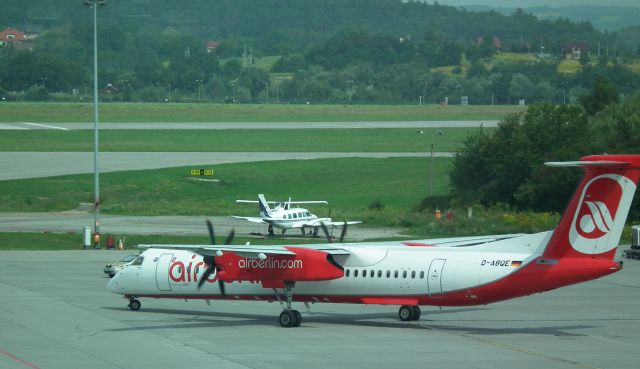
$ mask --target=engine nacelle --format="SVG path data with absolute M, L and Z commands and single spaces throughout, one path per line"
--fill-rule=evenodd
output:
M 330 254 L 312 249 L 288 247 L 296 255 L 269 255 L 263 260 L 258 258 L 254 259 L 240 256 L 230 252 L 216 258 L 217 277 L 226 282 L 241 281 L 318 281 L 336 279 L 342 277 L 344 273 L 343 268 L 335 262 Z

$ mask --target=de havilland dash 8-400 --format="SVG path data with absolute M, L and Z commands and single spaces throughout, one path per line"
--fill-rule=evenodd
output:
M 278 319 L 282 327 L 295 327 L 301 325 L 302 315 L 292 307 L 294 302 L 323 303 L 383 304 L 399 306 L 399 318 L 404 321 L 419 320 L 421 312 L 419 306 L 468 306 L 486 304 L 546 291 L 598 278 L 622 270 L 622 263 L 613 260 L 640 176 L 640 155 L 594 155 L 572 162 L 553 162 L 546 165 L 562 167 L 573 166 L 583 167 L 585 173 L 555 230 L 539 233 L 385 242 L 345 243 L 333 243 L 293 246 L 269 246 L 231 245 L 233 231 L 224 245 L 139 245 L 145 251 L 132 263 L 120 271 L 108 284 L 108 290 L 128 298 L 130 310 L 140 310 L 140 298 L 176 298 L 181 299 L 279 301 L 284 309 Z M 212 240 L 214 230 L 208 222 Z

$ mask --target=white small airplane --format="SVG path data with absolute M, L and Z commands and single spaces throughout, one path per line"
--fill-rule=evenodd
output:
M 531 234 L 434 239 L 396 242 L 337 243 L 291 246 L 232 246 L 233 230 L 224 245 L 139 245 L 145 250 L 136 260 L 116 274 L 107 285 L 107 289 L 128 299 L 130 309 L 135 311 L 141 308 L 139 298 L 165 298 L 178 299 L 280 301 L 283 310 L 279 317 L 281 327 L 298 327 L 302 320 L 301 314 L 292 307 L 293 302 L 318 303 L 382 304 L 399 306 L 399 318 L 403 321 L 419 320 L 421 313 L 420 306 L 464 306 L 481 305 L 542 292 L 606 276 L 622 269 L 622 262 L 615 262 L 614 257 L 640 176 L 640 155 L 598 155 L 585 157 L 579 161 L 546 163 L 551 166 L 584 168 L 585 174 L 555 230 Z M 215 240 L 212 227 L 208 222 L 211 239 Z
M 330 217 L 321 218 L 311 213 L 307 209 L 296 207 L 290 205 L 307 204 L 328 204 L 327 201 L 291 201 L 291 198 L 285 202 L 266 201 L 264 194 L 258 194 L 258 200 L 236 200 L 236 203 L 241 203 L 258 204 L 260 212 L 260 217 L 255 217 L 233 216 L 232 217 L 245 220 L 256 223 L 268 224 L 268 231 L 269 235 L 274 235 L 274 227 L 280 229 L 283 235 L 289 229 L 297 228 L 301 230 L 302 234 L 306 235 L 306 228 L 312 229 L 314 238 L 318 236 L 318 229 L 324 224 L 325 226 L 336 227 L 363 223 L 360 221 L 352 221 L 334 222 Z M 276 205 L 272 210 L 269 204 Z

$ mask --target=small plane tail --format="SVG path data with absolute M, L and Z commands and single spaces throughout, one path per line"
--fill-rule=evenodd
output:
M 552 162 L 545 165 L 556 167 L 582 167 L 585 173 L 578 187 L 546 247 L 543 256 L 549 259 L 559 259 L 563 257 L 581 257 L 613 259 L 619 243 L 640 175 L 640 155 L 595 155 L 586 157 L 574 162 Z
M 261 217 L 270 217 L 271 213 L 271 210 L 265 198 L 264 194 L 258 194 L 258 203 Z

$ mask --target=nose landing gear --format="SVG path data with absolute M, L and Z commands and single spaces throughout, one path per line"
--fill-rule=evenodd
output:
M 140 310 L 141 306 L 141 304 L 139 300 L 134 297 L 130 297 L 128 306 L 132 311 L 136 311 Z

